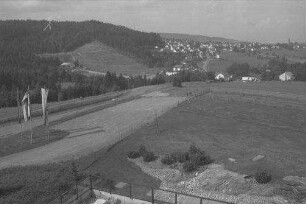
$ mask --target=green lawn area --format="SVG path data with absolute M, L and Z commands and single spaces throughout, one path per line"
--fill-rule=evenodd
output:
M 274 104 L 270 106 L 268 102 L 269 98 L 264 99 L 267 104 L 250 102 L 249 98 L 240 95 L 224 94 L 217 93 L 210 96 L 206 95 L 191 103 L 182 104 L 178 107 L 173 109 L 158 119 L 159 122 L 160 134 L 156 134 L 156 129 L 154 124 L 148 124 L 116 146 L 89 169 L 94 172 L 100 172 L 108 176 L 125 179 L 138 180 L 136 181 L 151 183 L 144 179 L 143 175 L 139 169 L 126 160 L 126 153 L 130 150 L 135 150 L 142 144 L 159 155 L 163 155 L 177 151 L 186 151 L 192 142 L 208 153 L 214 159 L 216 163 L 224 163 L 227 169 L 246 174 L 253 174 L 260 169 L 266 169 L 273 173 L 274 179 L 279 179 L 287 175 L 293 175 L 304 176 L 306 173 L 306 162 L 304 158 L 306 154 L 305 121 L 306 110 L 292 107 Z M 251 160 L 258 155 L 263 155 L 264 158 L 256 162 Z M 233 163 L 228 160 L 230 158 L 236 159 L 237 163 Z

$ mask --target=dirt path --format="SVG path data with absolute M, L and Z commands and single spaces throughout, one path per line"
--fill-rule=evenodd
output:
M 66 138 L 41 147 L 10 155 L 0 158 L 0 168 L 4 168 L 12 166 L 37 164 L 62 161 L 88 154 L 94 151 L 107 146 L 119 140 L 119 138 L 127 135 L 131 130 L 139 127 L 145 123 L 154 120 L 156 114 L 160 115 L 167 110 L 177 104 L 179 100 L 183 100 L 183 97 L 175 97 L 163 96 L 157 95 L 150 95 L 124 103 L 70 120 L 54 126 L 54 128 L 64 130 L 70 133 Z M 60 117 L 59 114 L 53 117 Z M 32 122 L 36 125 L 36 120 Z

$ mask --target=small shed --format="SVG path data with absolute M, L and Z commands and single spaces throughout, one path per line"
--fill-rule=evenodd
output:
M 292 73 L 290 72 L 284 72 L 283 74 L 279 75 L 279 80 L 282 81 L 290 81 L 294 80 L 294 77 Z
M 225 75 L 221 73 L 218 73 L 215 77 L 216 80 L 225 80 Z

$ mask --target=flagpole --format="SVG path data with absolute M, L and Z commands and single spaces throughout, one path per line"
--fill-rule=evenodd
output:
M 19 95 L 19 90 L 17 86 L 17 98 L 16 96 L 17 102 L 17 108 L 18 112 L 17 110 L 18 116 L 18 121 L 20 124 L 20 129 L 21 131 L 20 130 L 21 140 L 23 138 L 22 129 L 22 122 L 20 116 L 21 118 L 20 114 L 20 110 Z
M 48 136 L 48 141 L 50 141 L 50 134 L 49 129 L 48 116 L 48 109 L 46 106 L 46 121 Z
M 29 111 L 30 121 L 31 137 L 31 144 L 33 144 L 33 133 L 32 124 L 31 109 L 30 97 L 29 84 L 28 86 L 28 100 L 29 104 L 28 104 L 30 112 Z

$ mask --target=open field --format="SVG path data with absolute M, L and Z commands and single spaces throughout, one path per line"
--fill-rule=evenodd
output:
M 225 72 L 227 67 L 234 63 L 247 63 L 251 65 L 251 66 L 255 66 L 255 67 L 264 65 L 268 63 L 268 60 L 266 59 L 257 59 L 256 56 L 251 55 L 251 56 L 246 55 L 248 54 L 242 53 L 236 53 L 227 51 L 221 53 L 220 56 L 221 59 L 217 60 L 211 60 L 208 66 L 209 71 L 221 72 Z
M 248 174 L 252 174 L 261 165 L 277 172 L 279 176 L 290 175 L 306 175 L 306 163 L 304 159 L 305 153 L 306 135 L 306 125 L 305 121 L 306 111 L 300 109 L 271 106 L 262 104 L 250 103 L 248 100 L 244 101 L 242 96 L 236 95 L 215 93 L 203 96 L 196 101 L 179 106 L 159 118 L 161 134 L 156 135 L 154 125 L 148 125 L 143 128 L 113 149 L 115 158 L 118 155 L 125 156 L 126 151 L 135 149 L 141 144 L 145 144 L 148 148 L 161 155 L 180 150 L 186 150 L 192 142 L 200 146 L 218 162 L 225 163 L 228 168 Z M 265 159 L 259 164 L 251 161 L 256 155 L 265 155 Z M 238 163 L 233 165 L 228 161 L 228 157 L 237 159 Z
M 294 82 L 296 81 L 289 82 L 271 81 L 263 82 L 265 81 L 261 82 L 240 82 L 220 83 L 211 83 L 209 86 L 213 88 L 222 88 L 235 89 L 238 93 L 240 89 L 241 90 L 244 90 L 259 91 L 259 94 L 261 94 L 260 91 L 266 91 L 275 92 L 274 95 L 278 93 L 289 94 L 295 94 L 303 96 L 306 96 L 306 83 L 304 82 Z
M 106 71 L 115 72 L 118 74 L 131 75 L 155 74 L 160 70 L 153 68 L 148 68 L 147 66 L 140 63 L 130 57 L 123 55 L 119 53 L 115 50 L 99 42 L 96 41 L 85 45 L 79 48 L 72 52 L 72 55 L 83 65 L 88 69 L 94 71 L 103 72 L 101 73 L 106 73 Z
M 160 133 L 156 134 L 156 127 L 154 123 L 148 123 L 133 134 L 116 145 L 109 151 L 99 153 L 102 157 L 87 170 L 92 173 L 99 173 L 108 177 L 130 181 L 134 180 L 145 185 L 149 178 L 154 183 L 154 179 L 143 175 L 141 169 L 135 168 L 134 163 L 128 161 L 126 155 L 128 151 L 138 149 L 140 145 L 145 145 L 148 149 L 153 151 L 160 156 L 174 152 L 187 150 L 190 144 L 194 143 L 214 158 L 214 163 L 224 165 L 225 169 L 245 175 L 253 175 L 259 170 L 266 170 L 273 175 L 272 185 L 282 185 L 282 178 L 289 176 L 296 176 L 305 177 L 306 173 L 305 149 L 306 141 L 306 100 L 295 100 L 297 104 L 291 105 L 292 101 L 288 97 L 284 97 L 277 92 L 273 95 L 267 96 L 264 92 L 276 90 L 280 91 L 282 85 L 275 83 L 270 86 L 265 85 L 257 86 L 253 83 L 255 89 L 264 90 L 261 92 L 253 91 L 251 83 L 248 87 L 249 93 L 240 94 L 239 90 L 235 92 L 213 92 L 202 96 L 190 103 L 186 102 L 164 114 L 158 120 Z M 187 83 L 183 85 L 198 89 L 208 86 L 201 83 Z M 289 87 L 287 91 L 298 95 L 298 89 L 293 89 Z M 261 154 L 263 158 L 257 161 L 252 160 Z M 267 191 L 263 190 L 261 194 L 270 196 L 274 193 L 262 193 Z M 292 85 L 298 87 L 303 85 L 298 83 Z M 282 191 L 276 195 L 286 194 Z M 306 92 L 299 92 L 305 96 Z M 229 158 L 236 161 L 232 163 Z
M 302 63 L 306 62 L 306 49 L 297 49 L 293 50 L 281 49 L 274 49 L 267 51 L 263 51 L 263 53 L 275 53 L 275 54 L 280 56 L 281 57 L 285 56 L 288 60 L 288 61 L 293 63 L 298 62 Z
M 145 74 L 149 76 L 154 75 L 161 70 L 157 68 L 149 68 L 145 65 L 137 61 L 131 57 L 125 55 L 120 53 L 114 49 L 98 41 L 93 41 L 95 42 L 88 43 L 82 46 L 71 52 L 67 53 L 48 53 L 37 55 L 44 57 L 59 57 L 62 62 L 69 62 L 73 63 L 77 58 L 81 65 L 85 66 L 88 73 L 93 74 L 104 74 L 108 71 L 110 72 L 114 72 L 117 74 L 121 73 L 126 76 L 131 75 L 143 75 Z

